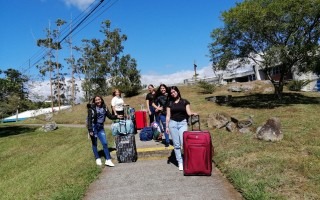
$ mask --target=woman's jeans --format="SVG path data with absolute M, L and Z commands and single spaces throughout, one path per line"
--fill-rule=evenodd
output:
M 111 159 L 110 153 L 108 147 L 106 136 L 103 124 L 95 124 L 93 127 L 93 136 L 90 135 L 90 136 L 92 143 L 92 148 L 95 158 L 96 159 L 100 158 L 98 151 L 97 144 L 97 139 L 98 137 L 103 147 L 104 152 L 107 160 Z
M 172 120 L 170 120 L 169 123 L 169 128 L 173 143 L 174 150 L 177 162 L 180 164 L 184 163 L 183 162 L 181 150 L 182 147 L 183 149 L 183 132 L 186 131 L 187 131 L 188 127 L 186 119 L 180 122 L 179 122 Z
M 165 136 L 165 143 L 168 144 L 170 143 L 169 134 L 166 133 L 166 115 L 162 114 L 156 114 L 156 121 L 159 125 L 161 129 L 161 132 L 163 132 Z
M 151 113 L 149 116 L 149 121 L 151 126 L 152 121 L 153 123 L 155 119 L 155 108 L 153 106 L 149 106 L 149 109 Z

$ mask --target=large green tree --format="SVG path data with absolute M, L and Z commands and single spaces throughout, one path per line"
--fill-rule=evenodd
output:
M 12 114 L 13 113 L 15 113 L 18 108 L 21 108 L 22 110 L 26 110 L 29 106 L 30 101 L 26 98 L 28 98 L 28 91 L 26 87 L 26 85 L 28 81 L 29 80 L 27 76 L 23 75 L 18 70 L 9 68 L 10 69 L 8 69 L 4 71 L 0 71 L 0 74 L 4 74 L 5 75 L 1 78 L 0 76 L 0 111 L 1 117 L 5 117 Z
M 85 76 L 85 80 L 82 85 L 83 90 L 85 93 L 85 99 L 87 100 L 94 95 L 98 94 L 101 95 L 105 95 L 110 94 L 111 88 L 116 87 L 123 91 L 128 96 L 130 96 L 138 93 L 141 88 L 140 73 L 137 69 L 137 65 L 135 59 L 131 58 L 130 55 L 123 55 L 124 48 L 123 43 L 127 40 L 127 36 L 125 34 L 121 34 L 121 30 L 117 28 L 111 30 L 111 22 L 108 20 L 102 22 L 100 32 L 104 34 L 104 38 L 102 40 L 94 38 L 90 40 L 86 39 L 83 40 L 83 47 L 76 48 L 82 52 L 82 58 L 78 59 L 77 64 L 82 70 Z
M 310 72 L 320 73 L 320 57 L 319 50 L 320 28 L 320 0 L 244 0 L 243 2 L 237 3 L 235 7 L 222 13 L 222 19 L 225 26 L 213 30 L 211 34 L 213 41 L 209 46 L 210 56 L 213 63 L 213 67 L 217 69 L 225 69 L 230 60 L 238 59 L 240 65 L 251 60 L 255 62 L 257 66 L 263 69 L 274 85 L 275 89 L 275 94 L 280 98 L 283 91 L 284 79 L 287 74 L 296 70 L 296 72 Z M 270 75 L 270 69 L 274 67 L 279 67 L 280 71 L 280 79 L 276 81 Z

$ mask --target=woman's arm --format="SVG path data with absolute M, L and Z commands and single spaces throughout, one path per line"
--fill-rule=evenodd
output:
M 146 105 L 147 111 L 149 114 L 150 116 L 151 112 L 149 106 L 149 101 L 150 100 L 146 99 Z
M 93 129 L 92 120 L 93 122 L 92 116 L 94 111 L 90 108 L 88 108 L 87 111 L 87 128 L 90 135 L 93 135 Z
M 186 107 L 187 114 L 190 116 L 193 115 L 197 115 L 197 113 L 193 113 L 190 108 L 190 104 L 187 104 Z
M 169 132 L 169 123 L 171 115 L 171 109 L 172 108 L 168 107 L 167 107 L 166 111 L 167 109 L 166 116 L 166 132 Z
M 106 108 L 106 117 L 107 117 L 112 120 L 116 119 L 120 118 L 118 119 L 122 118 L 122 115 L 116 115 L 118 114 L 112 115 L 112 113 L 109 113 L 111 112 L 107 109 L 109 108 Z

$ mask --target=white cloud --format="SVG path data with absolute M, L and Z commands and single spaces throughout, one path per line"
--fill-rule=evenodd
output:
M 183 70 L 185 71 L 181 71 L 171 74 L 164 75 L 152 74 L 147 74 L 141 75 L 141 83 L 144 85 L 152 84 L 156 87 L 162 83 L 167 84 L 165 85 L 170 85 L 182 83 L 186 79 L 190 79 L 194 76 L 194 71 L 192 70 Z M 51 92 L 50 91 L 50 84 L 48 80 L 44 81 L 36 81 L 29 83 L 29 99 L 33 100 L 34 101 L 42 101 L 46 100 L 48 96 L 50 96 Z M 212 69 L 210 65 L 207 66 L 200 69 L 197 69 L 197 74 L 199 74 L 198 78 L 206 78 L 215 76 Z M 77 95 L 77 103 L 83 96 L 83 92 L 81 89 L 81 80 L 76 80 L 76 84 L 77 84 L 80 90 L 80 91 Z M 66 78 L 66 83 L 69 79 L 71 78 Z
M 152 84 L 155 86 L 157 86 L 163 83 L 167 85 L 171 85 L 181 83 L 186 79 L 191 79 L 194 75 L 194 71 L 192 70 L 183 70 L 185 71 L 181 71 L 171 74 L 165 75 L 149 74 L 145 75 L 141 75 L 141 81 L 143 85 L 147 85 Z M 211 66 L 209 65 L 207 66 L 197 70 L 198 78 L 206 78 L 215 76 Z
M 77 8 L 82 11 L 88 8 L 88 6 L 92 4 L 95 0 L 63 0 L 66 5 L 69 6 L 73 6 Z
M 28 84 L 29 92 L 29 99 L 33 101 L 43 101 L 48 100 L 48 96 L 51 96 L 51 92 L 49 79 L 44 81 L 35 81 L 31 82 Z M 79 99 L 83 97 L 83 92 L 81 89 L 81 80 L 76 80 L 75 82 L 77 85 L 80 91 L 80 92 L 77 93 L 77 98 L 76 102 L 78 102 L 81 100 Z M 66 80 L 67 85 L 70 85 L 67 82 L 71 78 L 66 78 Z

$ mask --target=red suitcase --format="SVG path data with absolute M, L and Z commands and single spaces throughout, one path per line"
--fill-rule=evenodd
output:
M 144 111 L 140 110 L 142 111 L 135 111 L 135 117 L 136 125 L 136 129 L 140 130 L 141 129 L 142 129 L 147 126 L 147 113 L 148 112 Z
M 213 148 L 211 140 L 210 132 L 206 130 L 200 131 L 185 131 L 183 134 L 183 144 L 184 158 L 183 165 L 184 175 L 204 175 L 211 176 L 212 168 L 212 158 Z M 200 124 L 198 120 L 199 127 L 200 129 Z

